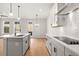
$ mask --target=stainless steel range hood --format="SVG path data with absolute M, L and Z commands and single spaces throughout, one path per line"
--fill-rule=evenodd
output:
M 58 15 L 65 15 L 69 14 L 69 13 L 74 11 L 78 9 L 79 9 L 79 3 L 69 3 L 65 5 L 55 14 Z

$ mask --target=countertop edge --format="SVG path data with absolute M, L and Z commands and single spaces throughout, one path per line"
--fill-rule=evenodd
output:
M 2 39 L 5 38 L 3 39 L 8 38 L 23 38 L 31 34 L 29 33 L 25 34 L 23 35 L 25 36 L 7 36 L 9 37 L 0 36 L 1 40 Z

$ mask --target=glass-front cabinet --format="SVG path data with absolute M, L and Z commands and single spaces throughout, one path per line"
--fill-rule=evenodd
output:
M 15 31 L 16 33 L 21 32 L 21 27 L 20 22 L 15 22 Z
M 4 34 L 9 34 L 10 32 L 10 22 L 9 21 L 5 21 L 4 24 Z

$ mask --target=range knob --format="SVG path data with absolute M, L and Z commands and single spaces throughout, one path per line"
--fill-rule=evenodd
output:
M 69 43 L 72 44 L 72 41 Z
M 76 44 L 79 44 L 77 41 Z

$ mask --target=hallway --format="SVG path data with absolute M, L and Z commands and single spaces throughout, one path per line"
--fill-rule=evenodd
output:
M 46 47 L 45 46 L 45 39 L 37 39 L 33 38 L 31 39 L 30 50 L 29 48 L 25 55 L 30 56 L 49 56 L 49 54 Z

